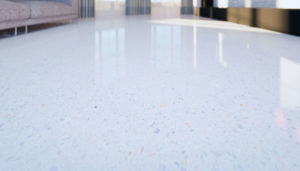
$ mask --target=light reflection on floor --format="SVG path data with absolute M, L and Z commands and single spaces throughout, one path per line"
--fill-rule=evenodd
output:
M 64 25 L 19 36 L 0 40 L 0 170 L 100 170 L 167 170 L 300 170 L 300 149 L 299 67 L 300 61 L 299 50 L 300 38 L 236 24 L 184 16 L 180 18 L 172 17 L 143 16 L 115 17 L 109 18 L 84 19 L 69 25 Z

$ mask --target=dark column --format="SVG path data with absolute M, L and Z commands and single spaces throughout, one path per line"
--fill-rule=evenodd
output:
M 126 3 L 126 15 L 130 15 L 147 14 L 151 14 L 151 0 L 126 0 L 125 5 Z
M 213 7 L 214 4 L 212 3 L 214 3 L 213 0 L 202 0 L 201 6 L 202 8 L 206 8 Z
M 193 14 L 194 9 L 193 8 L 193 0 L 181 0 L 181 14 Z

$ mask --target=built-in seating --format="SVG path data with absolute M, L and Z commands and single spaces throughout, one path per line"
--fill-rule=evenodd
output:
M 0 30 L 12 28 L 15 28 L 15 32 L 17 35 L 17 28 L 24 26 L 27 33 L 27 26 L 30 25 L 46 23 L 59 21 L 76 19 L 78 16 L 78 0 L 46 0 L 16 0 L 12 1 L 4 0 L 0 0 Z
M 8 1 L 0 1 L 0 22 L 5 22 L 21 20 L 28 19 L 30 18 L 30 14 L 31 10 L 26 6 L 21 4 Z
M 37 18 L 50 17 L 54 17 L 67 15 L 72 14 L 76 14 L 76 12 L 72 10 L 72 7 L 68 5 L 63 3 L 53 2 L 35 1 L 20 1 L 20 3 L 30 8 L 31 10 L 31 18 Z

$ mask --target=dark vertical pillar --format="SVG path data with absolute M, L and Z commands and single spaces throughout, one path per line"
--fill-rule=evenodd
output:
M 93 0 L 80 0 L 79 3 L 79 9 L 80 17 L 94 17 L 95 15 L 95 1 Z
M 147 14 L 151 14 L 151 0 L 126 0 L 125 5 L 126 11 L 126 15 L 130 15 Z
M 257 25 L 257 10 L 258 9 L 254 8 L 252 9 L 251 10 L 252 15 L 251 18 L 252 22 L 251 20 L 251 26 L 252 26 L 256 27 Z
M 289 22 L 289 34 L 297 35 L 300 36 L 300 21 L 299 23 L 300 15 L 300 11 L 298 10 L 291 10 L 287 13 L 290 13 L 288 14 Z
M 204 8 L 211 8 L 215 5 L 214 4 L 213 0 L 202 0 L 201 7 Z
M 193 0 L 181 0 L 181 14 L 192 14 L 194 13 L 193 4 Z
M 201 6 L 203 10 L 200 11 L 200 15 L 203 16 L 212 18 L 213 17 L 213 13 L 214 1 L 212 0 L 202 0 Z

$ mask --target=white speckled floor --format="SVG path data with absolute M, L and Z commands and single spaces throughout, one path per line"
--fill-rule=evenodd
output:
M 291 36 L 234 24 L 191 17 L 173 18 L 152 18 L 148 16 L 102 18 L 81 20 L 73 24 L 60 26 L 33 32 L 29 34 L 0 40 L 0 171 L 25 170 L 110 170 L 242 170 L 300 170 L 300 37 Z

